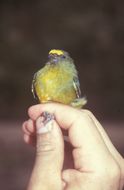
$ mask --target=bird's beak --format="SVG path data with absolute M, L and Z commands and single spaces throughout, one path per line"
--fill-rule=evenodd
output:
M 56 64 L 58 61 L 58 56 L 55 54 L 50 54 L 48 58 L 49 58 L 49 62 L 52 64 Z

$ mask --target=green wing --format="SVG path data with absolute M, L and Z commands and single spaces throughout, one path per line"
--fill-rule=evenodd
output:
M 73 80 L 73 84 L 76 94 L 77 98 L 72 102 L 71 103 L 70 105 L 76 108 L 80 108 L 80 109 L 87 103 L 87 99 L 84 95 L 84 97 L 81 97 L 81 93 L 79 80 L 78 77 L 75 77 Z
M 33 97 L 36 99 L 38 99 L 35 88 L 36 79 L 37 73 L 35 73 L 33 77 L 31 88 L 32 94 L 33 92 Z
M 78 99 L 79 97 L 80 99 L 81 95 L 80 85 L 78 77 L 74 77 L 73 80 L 73 85 Z

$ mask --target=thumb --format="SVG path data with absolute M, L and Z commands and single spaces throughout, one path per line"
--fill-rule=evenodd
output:
M 64 142 L 61 130 L 56 121 L 53 119 L 48 120 L 48 121 L 43 118 L 45 117 L 40 116 L 36 121 L 36 140 L 37 138 L 36 147 L 36 156 L 34 168 L 32 173 L 34 173 L 35 179 L 40 180 L 36 183 L 40 183 L 42 187 L 50 189 L 61 189 L 60 187 L 62 183 L 61 178 L 61 173 L 63 165 L 64 155 Z M 37 174 L 37 178 L 36 176 Z

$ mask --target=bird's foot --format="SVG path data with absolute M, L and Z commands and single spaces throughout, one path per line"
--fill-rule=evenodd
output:
M 42 115 L 44 118 L 44 125 L 45 125 L 52 120 L 56 119 L 55 118 L 54 115 L 50 113 L 45 111 L 45 112 L 42 113 Z

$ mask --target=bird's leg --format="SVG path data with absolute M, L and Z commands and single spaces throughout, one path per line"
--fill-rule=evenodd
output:
M 44 118 L 44 125 L 45 125 L 52 120 L 56 119 L 55 118 L 54 115 L 50 113 L 45 111 L 45 112 L 42 113 L 42 115 Z

